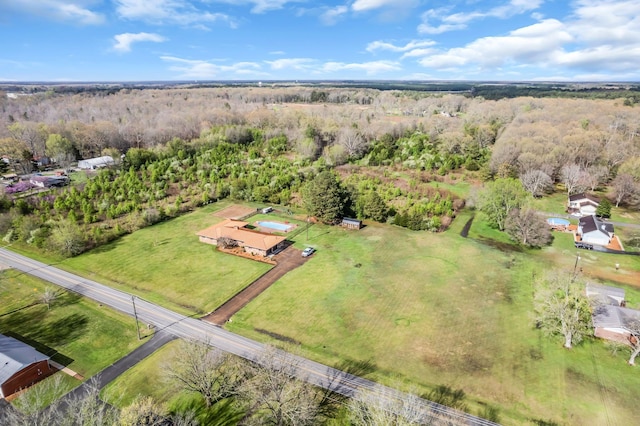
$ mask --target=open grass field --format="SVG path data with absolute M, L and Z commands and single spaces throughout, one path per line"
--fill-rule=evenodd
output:
M 552 247 L 542 250 L 521 252 L 503 235 L 487 228 L 478 215 L 468 239 L 459 236 L 459 231 L 470 216 L 466 214 L 457 219 L 452 229 L 443 234 L 413 232 L 387 225 L 370 224 L 359 232 L 317 225 L 310 229 L 308 243 L 301 234 L 298 244 L 315 246 L 319 251 L 304 266 L 289 273 L 235 316 L 227 328 L 260 340 L 269 341 L 266 331 L 300 343 L 299 348 L 305 355 L 328 364 L 337 364 L 343 360 L 372 361 L 376 367 L 371 377 L 392 385 L 427 390 L 441 383 L 467 392 L 472 412 L 486 403 L 498 407 L 504 424 L 522 424 L 535 418 L 567 424 L 629 424 L 633 422 L 640 372 L 626 366 L 626 351 L 614 353 L 601 341 L 589 341 L 571 351 L 562 350 L 560 340 L 546 339 L 532 324 L 532 277 L 549 269 L 550 264 L 571 270 L 575 261 L 575 250 L 567 234 L 560 234 Z M 580 261 L 586 275 L 596 277 L 604 276 L 631 284 L 623 275 L 640 271 L 639 259 L 632 257 L 616 258 L 622 266 L 616 275 L 607 273 L 612 255 L 589 252 Z M 639 293 L 627 285 L 629 303 L 640 303 Z
M 114 362 L 142 343 L 138 340 L 133 319 L 89 300 L 59 289 L 59 297 L 52 303 L 50 311 L 45 304 L 35 304 L 38 294 L 42 294 L 47 285 L 39 279 L 10 270 L 4 270 L 0 275 L 0 333 L 7 334 L 31 343 L 39 350 L 83 376 L 88 378 Z M 71 387 L 79 385 L 79 380 L 64 380 Z
M 304 266 L 289 273 L 236 315 L 228 328 L 255 339 L 285 345 L 281 340 L 298 342 L 294 350 L 331 366 L 351 361 L 369 361 L 376 367 L 368 377 L 407 390 L 422 392 L 441 384 L 465 390 L 471 411 L 477 413 L 486 404 L 498 407 L 503 424 L 526 424 L 538 419 L 566 424 L 632 424 L 635 418 L 635 392 L 640 385 L 640 371 L 626 366 L 626 350 L 614 350 L 599 340 L 587 341 L 571 351 L 562 350 L 560 339 L 547 339 L 532 325 L 532 279 L 553 267 L 572 271 L 577 257 L 570 234 L 556 233 L 553 246 L 540 250 L 524 251 L 513 245 L 507 236 L 488 227 L 478 212 L 466 240 L 458 234 L 472 214 L 465 211 L 446 233 L 413 232 L 392 225 L 370 224 L 358 232 L 315 224 L 307 231 L 292 235 L 297 247 L 313 246 L 318 250 Z M 219 253 L 213 247 L 199 243 L 194 232 L 221 220 L 211 213 L 231 205 L 223 202 L 132 234 L 108 246 L 63 262 L 64 266 L 183 312 L 209 312 L 265 270 L 268 265 Z M 626 288 L 630 307 L 640 307 L 640 257 L 581 251 L 579 265 L 585 277 Z M 149 393 L 166 401 L 161 385 L 151 377 L 144 383 L 144 370 L 128 382 L 142 381 L 126 392 Z M 253 216 L 250 221 L 261 219 L 285 220 L 272 214 Z
M 186 314 L 204 314 L 213 310 L 269 269 L 270 265 L 218 252 L 215 247 L 199 242 L 195 232 L 224 220 L 211 214 L 231 204 L 224 202 L 210 205 L 189 214 L 143 229 L 77 257 L 62 261 L 58 266 L 76 271 L 88 277 Z

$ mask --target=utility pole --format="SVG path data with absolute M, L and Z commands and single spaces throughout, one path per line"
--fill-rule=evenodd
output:
M 577 253 L 573 271 L 573 275 L 571 281 L 572 282 L 574 282 L 577 276 L 577 271 L 576 271 L 578 263 L 581 258 L 579 254 L 580 253 Z
M 135 297 L 136 296 L 132 295 L 132 299 L 133 309 L 135 319 L 137 335 L 138 336 L 138 340 L 141 340 L 140 332 L 139 328 L 138 321 L 137 313 L 135 305 Z
M 309 238 L 309 230 L 310 222 L 310 218 L 307 214 L 306 234 L 306 238 L 307 242 Z

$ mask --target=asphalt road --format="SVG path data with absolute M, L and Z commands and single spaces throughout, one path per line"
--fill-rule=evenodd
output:
M 188 317 L 131 295 L 96 282 L 15 253 L 4 248 L 0 248 L 0 262 L 21 271 L 77 293 L 129 315 L 134 316 L 133 300 L 139 321 L 178 337 L 205 342 L 214 347 L 250 360 L 258 360 L 260 355 L 264 350 L 264 345 L 193 317 Z M 281 362 L 295 366 L 298 378 L 315 385 L 349 397 L 353 396 L 360 390 L 367 390 L 376 394 L 383 399 L 409 402 L 408 395 L 396 390 L 313 361 L 305 358 L 281 352 Z M 494 423 L 423 399 L 424 409 L 452 420 L 456 423 L 474 425 L 496 425 Z

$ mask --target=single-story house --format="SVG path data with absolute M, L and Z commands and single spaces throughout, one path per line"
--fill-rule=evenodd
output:
M 592 302 L 600 305 L 625 306 L 625 291 L 619 288 L 590 283 L 586 284 L 586 295 Z
M 92 170 L 105 167 L 111 166 L 115 164 L 114 159 L 110 156 L 103 156 L 89 159 L 81 160 L 78 163 L 78 168 L 88 170 Z
M 227 219 L 217 224 L 197 232 L 200 241 L 207 244 L 218 245 L 219 238 L 226 238 L 235 242 L 239 247 L 243 247 L 246 252 L 257 255 L 267 256 L 274 253 L 284 246 L 286 237 L 260 232 L 246 228 L 248 222 L 231 219 Z
M 585 193 L 580 193 L 569 196 L 567 212 L 574 215 L 582 216 L 593 215 L 596 211 L 599 205 L 599 199 L 589 194 Z
M 614 235 L 614 228 L 612 224 L 601 221 L 595 215 L 591 215 L 580 218 L 577 233 L 580 237 L 582 243 L 595 245 L 606 246 L 610 243 Z
M 613 305 L 600 305 L 596 304 L 593 309 L 592 318 L 594 329 L 594 336 L 628 345 L 635 344 L 637 338 L 631 330 L 638 329 L 637 323 L 640 323 L 640 311 Z
M 356 229 L 358 230 L 362 228 L 362 221 L 357 219 L 344 217 L 341 222 L 341 226 L 346 228 L 349 229 Z
M 34 348 L 14 338 L 0 334 L 0 398 L 4 398 L 30 386 L 47 377 L 57 371 L 51 366 L 49 357 L 39 352 Z

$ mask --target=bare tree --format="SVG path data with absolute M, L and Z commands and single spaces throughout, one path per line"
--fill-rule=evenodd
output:
M 625 173 L 621 173 L 616 176 L 612 183 L 614 195 L 616 203 L 617 208 L 622 201 L 628 201 L 638 194 L 640 190 L 639 186 L 632 175 Z
M 148 396 L 136 398 L 131 404 L 123 408 L 120 413 L 120 425 L 125 426 L 139 425 L 160 426 L 169 424 L 169 419 L 166 414 L 166 409 Z
M 561 170 L 561 176 L 562 182 L 565 186 L 569 195 L 577 193 L 584 191 L 587 187 L 586 180 L 586 173 L 581 167 L 576 164 L 568 164 L 563 166 Z
M 59 404 L 55 402 L 47 408 L 47 404 L 51 399 L 57 401 L 66 391 L 61 375 L 57 374 L 33 386 L 21 394 L 13 401 L 11 409 L 4 410 L 0 410 L 0 424 L 4 425 L 27 426 L 47 426 L 56 424 L 61 414 L 59 408 Z
M 295 377 L 298 367 L 296 359 L 292 355 L 267 346 L 263 352 L 254 363 L 248 364 L 249 378 L 239 389 L 238 396 L 248 407 L 248 417 L 253 418 L 258 424 L 285 425 L 311 425 L 316 423 L 320 413 L 319 408 L 324 395 L 311 385 Z
M 367 143 L 359 130 L 353 126 L 346 127 L 343 127 L 338 133 L 336 137 L 336 143 L 344 148 L 346 155 L 349 157 L 359 158 L 366 149 L 367 147 Z
M 544 172 L 536 169 L 537 170 L 529 170 L 520 176 L 520 179 L 525 190 L 529 192 L 535 197 L 539 197 L 541 196 L 552 187 L 553 182 L 550 176 Z
M 635 366 L 635 361 L 636 357 L 640 354 L 640 320 L 633 320 L 629 325 L 630 330 L 631 334 L 630 343 L 632 347 L 631 354 L 628 363 L 630 365 Z
M 510 212 L 505 223 L 505 230 L 513 239 L 526 246 L 533 247 L 541 247 L 551 242 L 551 232 L 549 226 L 545 220 L 537 214 L 534 210 L 525 208 L 523 209 L 515 209 Z
M 167 378 L 176 384 L 179 388 L 187 391 L 199 393 L 204 398 L 205 404 L 209 407 L 218 401 L 234 394 L 237 386 L 242 380 L 241 372 L 231 355 L 217 349 L 212 349 L 210 345 L 204 342 L 192 341 L 183 341 L 171 360 L 165 369 Z
M 49 310 L 52 302 L 56 300 L 58 296 L 57 292 L 56 291 L 53 287 L 47 286 L 49 287 L 46 287 L 43 293 L 38 296 L 38 299 L 40 303 L 45 304 L 47 305 L 47 309 Z
M 589 333 L 591 320 L 591 316 L 588 301 L 584 293 L 585 284 L 581 280 L 577 280 L 575 274 L 559 273 L 555 274 L 548 274 L 536 283 L 534 298 L 534 307 L 536 315 L 537 326 L 547 334 L 564 336 L 564 348 L 571 349 L 573 345 L 581 341 L 583 337 Z
M 102 401 L 99 396 L 100 390 L 97 377 L 95 376 L 84 385 L 84 392 L 78 395 L 65 399 L 59 411 L 61 413 L 59 422 L 52 424 L 68 426 L 80 425 L 87 426 L 112 426 L 118 423 L 120 415 L 120 411 L 114 407 Z

